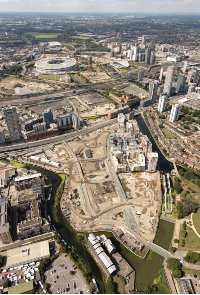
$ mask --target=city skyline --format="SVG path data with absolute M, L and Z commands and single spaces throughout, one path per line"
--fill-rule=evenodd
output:
M 0 0 L 0 11 L 3 12 L 66 12 L 73 13 L 71 12 L 96 13 L 159 13 L 163 14 L 176 13 L 200 13 L 200 2 L 197 0 L 177 0 L 176 2 L 171 0 L 162 0 L 164 1 L 156 0 L 151 1 L 147 0 L 138 1 L 140 0 L 124 0 L 126 1 L 118 0 L 103 0 L 99 1 L 95 0 L 75 0 L 72 2 L 68 1 L 42 0 L 25 0 Z

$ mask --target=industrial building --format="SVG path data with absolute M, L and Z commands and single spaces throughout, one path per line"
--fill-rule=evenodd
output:
M 49 243 L 46 239 L 45 241 L 37 242 L 38 243 L 33 243 L 23 246 L 7 250 L 7 260 L 6 267 L 15 267 L 20 265 L 27 264 L 33 262 L 50 257 Z
M 107 240 L 108 239 L 104 236 L 99 237 L 93 236 L 95 235 L 91 233 L 88 237 L 88 241 L 89 241 L 101 262 L 104 266 L 110 275 L 116 273 L 116 267 L 112 261 L 111 261 L 110 257 L 106 254 L 104 250 L 101 246 L 101 244 L 103 245 L 107 248 L 105 249 L 109 249 L 109 253 L 113 252 L 114 248 L 114 247 L 111 242 L 106 242 Z M 107 246 L 104 245 L 106 244 Z M 112 252 L 111 250 L 112 247 Z

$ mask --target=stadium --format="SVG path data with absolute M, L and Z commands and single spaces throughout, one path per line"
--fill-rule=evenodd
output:
M 57 56 L 56 57 L 51 55 L 52 56 L 47 56 L 44 58 L 42 58 L 35 63 L 35 67 L 37 72 L 41 74 L 55 74 L 53 73 L 60 74 L 65 74 L 66 72 L 70 72 L 76 70 L 77 66 L 76 59 L 68 57 L 68 58 Z

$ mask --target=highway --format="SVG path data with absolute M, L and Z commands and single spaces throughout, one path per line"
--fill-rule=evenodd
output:
M 19 151 L 31 148 L 44 146 L 48 144 L 53 144 L 61 142 L 64 140 L 68 140 L 69 141 L 74 139 L 80 136 L 83 136 L 96 130 L 113 124 L 117 122 L 117 119 L 111 119 L 113 120 L 108 120 L 94 125 L 89 127 L 86 127 L 80 130 L 69 133 L 64 134 L 49 138 L 37 141 L 31 142 L 27 142 L 13 145 L 0 147 L 0 157 L 2 158 L 8 156 L 8 153 L 10 156 L 10 152 Z

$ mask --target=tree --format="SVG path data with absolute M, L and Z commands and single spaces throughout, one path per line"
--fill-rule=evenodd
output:
M 190 263 L 193 263 L 194 264 L 200 261 L 200 253 L 196 253 L 196 252 L 189 251 L 185 257 L 184 256 L 184 260 Z
M 167 261 L 167 267 L 172 271 L 178 269 L 179 269 L 179 263 L 177 259 L 173 258 L 168 258 Z
M 177 269 L 173 271 L 172 270 L 172 274 L 174 278 L 181 278 L 183 275 L 181 270 L 179 269 Z
M 158 289 L 156 285 L 151 285 L 153 286 L 149 285 L 146 290 L 146 293 L 149 294 L 158 294 Z
M 6 263 L 6 257 L 1 255 L 0 256 L 0 267 L 3 267 Z
M 173 277 L 178 278 L 182 277 L 183 276 L 182 267 L 182 266 L 177 259 L 173 258 L 168 258 L 167 261 L 167 266 L 168 268 L 171 272 L 173 276 Z
M 183 218 L 187 216 L 192 213 L 195 213 L 199 207 L 199 204 L 196 202 L 190 199 L 189 199 L 186 198 L 181 201 L 177 202 L 177 206 L 178 218 Z
M 174 239 L 174 243 L 179 243 L 179 240 L 178 239 Z
M 171 247 L 171 250 L 174 254 L 177 250 L 177 248 L 175 247 Z
M 180 194 L 183 190 L 181 183 L 181 180 L 177 177 L 175 177 L 174 182 L 174 188 L 177 194 Z

